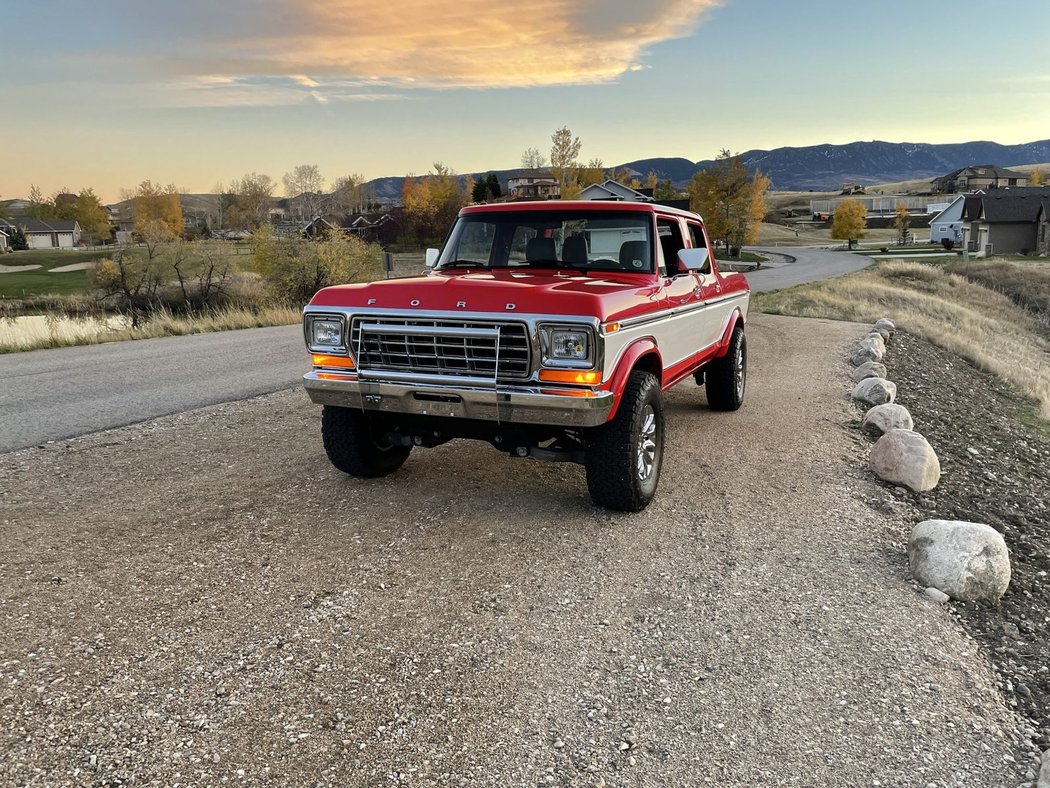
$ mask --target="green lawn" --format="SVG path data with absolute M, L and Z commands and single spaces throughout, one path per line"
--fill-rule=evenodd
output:
M 84 270 L 56 273 L 51 273 L 51 269 L 79 263 L 95 261 L 112 255 L 114 251 L 102 250 L 79 250 L 42 249 L 20 251 L 0 256 L 0 265 L 11 266 L 40 265 L 36 270 L 0 274 L 0 298 L 19 298 L 50 294 L 76 294 L 86 292 L 89 288 L 88 272 Z

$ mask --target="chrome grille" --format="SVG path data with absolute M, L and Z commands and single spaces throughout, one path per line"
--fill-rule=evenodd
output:
M 493 379 L 497 377 L 524 379 L 530 375 L 531 345 L 526 324 L 518 322 L 498 322 L 467 320 L 440 320 L 397 318 L 377 316 L 357 316 L 351 322 L 350 345 L 359 369 L 435 375 L 444 375 Z

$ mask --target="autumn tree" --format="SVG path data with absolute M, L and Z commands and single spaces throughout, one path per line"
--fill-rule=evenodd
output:
M 404 183 L 402 195 L 406 218 L 412 231 L 420 243 L 435 242 L 441 238 L 455 219 L 459 211 L 466 203 L 469 192 L 464 190 L 456 173 L 441 162 L 435 162 L 432 173 L 418 178 L 407 176 Z
M 322 193 L 326 182 L 317 165 L 298 165 L 290 172 L 285 174 L 282 179 L 287 197 L 295 198 L 300 208 L 300 218 L 304 218 L 301 211 L 305 210 L 308 218 L 312 219 L 320 213 L 325 197 Z
M 1031 186 L 1042 186 L 1046 180 L 1046 176 L 1041 168 L 1037 168 L 1031 172 L 1029 182 Z
M 561 199 L 573 199 L 578 197 L 580 191 L 579 180 L 580 167 L 578 159 L 582 144 L 579 138 L 573 136 L 571 131 L 565 126 L 552 133 L 552 146 L 550 155 L 551 173 L 558 183 Z
M 911 218 L 906 202 L 902 200 L 897 202 L 895 214 L 894 226 L 898 233 L 898 244 L 903 245 L 907 244 L 909 240 L 909 230 Z
M 77 195 L 73 205 L 72 218 L 79 224 L 83 234 L 89 237 L 95 244 L 109 239 L 111 234 L 109 218 L 98 197 L 91 188 L 85 188 Z
M 164 186 L 145 179 L 134 192 L 134 208 L 135 216 L 134 233 L 139 236 L 146 232 L 155 237 L 163 232 L 154 224 L 159 221 L 166 229 L 166 234 L 171 237 L 179 237 L 184 230 L 185 222 L 177 188 L 171 184 Z
M 547 159 L 537 148 L 530 147 L 525 150 L 521 157 L 521 167 L 526 170 L 538 170 L 546 167 Z
M 603 161 L 599 158 L 594 157 L 587 164 L 580 167 L 578 174 L 578 182 L 581 188 L 589 185 L 602 183 L 605 179 L 605 171 Z
M 841 201 L 837 206 L 834 213 L 831 232 L 831 238 L 838 240 L 847 240 L 849 249 L 853 248 L 854 241 L 864 237 L 866 225 L 866 209 L 863 203 L 853 198 L 848 198 Z
M 253 172 L 231 183 L 229 189 L 230 193 L 235 195 L 234 202 L 228 213 L 230 226 L 248 229 L 256 228 L 267 222 L 272 204 L 273 193 L 276 185 L 270 176 Z
M 691 209 L 704 216 L 709 234 L 724 243 L 729 254 L 738 253 L 740 248 L 757 240 L 766 208 L 766 195 L 771 181 L 759 171 L 749 174 L 739 155 L 734 155 L 723 148 L 714 166 L 696 173 L 691 181 L 688 189 Z

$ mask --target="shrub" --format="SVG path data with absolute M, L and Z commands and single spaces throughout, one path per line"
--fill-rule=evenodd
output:
M 336 235 L 322 240 L 277 237 L 271 228 L 265 226 L 253 234 L 250 242 L 253 266 L 269 286 L 274 297 L 281 302 L 303 306 L 318 290 L 331 285 L 376 279 L 382 274 L 382 249 L 378 245 L 364 242 L 355 236 Z

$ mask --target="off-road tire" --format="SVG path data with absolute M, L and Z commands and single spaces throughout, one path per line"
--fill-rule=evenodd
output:
M 589 493 L 595 504 L 612 510 L 630 512 L 641 511 L 652 501 L 658 485 L 664 449 L 664 414 L 663 399 L 658 379 L 652 374 L 644 371 L 634 371 L 630 375 L 616 414 L 610 422 L 590 430 L 586 433 L 584 461 Z M 645 479 L 640 476 L 640 456 L 644 429 L 649 415 L 653 416 L 655 427 L 655 450 L 652 457 L 651 473 Z
M 711 362 L 706 369 L 706 392 L 709 404 L 712 409 L 722 411 L 734 411 L 740 408 L 744 400 L 746 385 L 747 359 L 747 346 L 746 337 L 742 328 L 738 325 L 733 332 L 727 353 L 722 357 Z
M 402 466 L 411 452 L 411 446 L 385 445 L 375 434 L 373 427 L 375 422 L 360 410 L 325 405 L 322 412 L 321 429 L 323 444 L 328 458 L 338 470 L 357 478 L 377 478 L 394 472 Z

